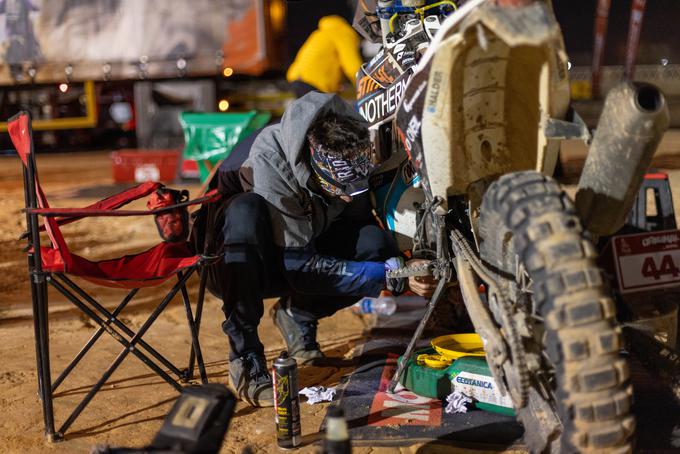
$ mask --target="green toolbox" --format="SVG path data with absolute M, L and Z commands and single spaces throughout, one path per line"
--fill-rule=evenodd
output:
M 514 416 L 515 414 L 509 394 L 502 396 L 496 384 L 484 356 L 463 356 L 453 361 L 450 365 L 440 368 L 428 367 L 422 359 L 426 355 L 436 355 L 436 350 L 429 348 L 415 353 L 410 360 L 400 381 L 403 386 L 418 395 L 446 401 L 446 397 L 454 391 L 458 391 L 474 399 L 475 407 L 479 409 L 506 415 Z

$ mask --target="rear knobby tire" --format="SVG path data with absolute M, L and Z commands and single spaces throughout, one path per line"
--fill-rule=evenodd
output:
M 572 201 L 554 180 L 537 172 L 527 171 L 505 175 L 491 185 L 484 197 L 479 220 L 480 255 L 490 267 L 507 276 L 516 277 L 518 264 L 522 265 L 531 284 L 528 311 L 534 311 L 542 316 L 544 333 L 539 345 L 547 354 L 556 375 L 556 388 L 553 392 L 556 408 L 563 427 L 559 442 L 548 443 L 564 452 L 630 452 L 635 423 L 630 411 L 632 395 L 627 362 L 618 355 L 622 344 L 622 335 L 615 318 L 615 305 L 608 293 L 601 272 L 595 263 L 597 254 L 590 240 L 585 236 Z M 507 293 L 515 303 L 521 290 L 514 285 Z M 517 412 L 528 432 L 527 421 L 541 418 L 523 418 L 526 408 Z

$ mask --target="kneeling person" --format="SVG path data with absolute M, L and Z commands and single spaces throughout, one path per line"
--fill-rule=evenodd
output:
M 280 297 L 272 311 L 275 324 L 281 332 L 290 355 L 302 364 L 324 357 L 316 340 L 318 320 L 352 304 L 361 296 L 377 296 L 384 287 L 396 292 L 404 291 L 406 279 L 386 281 L 386 269 L 402 266 L 403 261 L 392 237 L 375 223 L 368 194 L 368 178 L 371 170 L 370 145 L 366 124 L 345 102 L 335 95 L 311 93 L 290 104 L 279 124 L 268 126 L 260 132 L 247 152 L 248 158 L 239 166 L 233 163 L 239 153 L 220 168 L 220 190 L 227 198 L 221 235 L 224 243 L 224 272 L 221 291 L 226 319 L 222 326 L 230 341 L 230 382 L 240 397 L 256 406 L 273 406 L 272 382 L 257 329 L 264 311 L 263 298 Z M 432 290 L 421 285 L 420 292 Z

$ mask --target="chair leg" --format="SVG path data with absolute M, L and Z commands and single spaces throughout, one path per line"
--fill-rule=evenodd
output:
M 137 348 L 132 347 L 130 342 L 126 341 L 122 335 L 106 324 L 106 320 L 103 319 L 91 309 L 83 303 L 56 279 L 51 279 L 50 283 L 84 313 L 102 328 L 106 330 L 115 340 L 122 344 L 125 348 L 129 350 L 160 377 L 176 389 L 181 392 L 181 386 L 171 377 L 155 363 L 146 356 Z M 179 289 L 173 288 L 173 296 Z M 141 338 L 138 342 L 141 344 Z
M 121 322 L 111 313 L 85 292 L 66 276 L 62 274 L 58 274 L 59 278 L 63 280 L 69 287 L 97 310 L 112 323 L 130 337 L 134 336 L 134 332 Z M 140 339 L 139 344 L 144 349 L 179 378 L 177 379 L 183 379 L 183 374 L 179 369 L 160 353 L 144 341 Z
M 83 399 L 73 412 L 60 428 L 59 432 L 64 433 L 80 414 L 108 379 L 124 360 L 128 353 L 136 351 L 135 346 L 171 301 L 192 273 L 188 271 L 166 296 L 163 300 L 154 310 L 130 341 L 128 346 L 124 348 L 109 368 Z
M 29 272 L 29 277 L 32 300 L 32 308 L 34 327 L 34 335 L 36 358 L 36 367 L 38 383 L 38 395 L 41 401 L 44 399 L 43 395 L 42 374 L 41 333 L 41 318 L 38 291 L 36 282 L 33 278 L 33 274 Z M 33 258 L 29 256 L 29 270 L 32 269 Z
M 195 353 L 201 378 L 201 379 L 204 384 L 208 382 L 198 336 L 198 331 L 196 327 L 185 283 L 181 283 L 181 292 L 186 312 L 186 315 L 190 330 L 192 339 L 192 349 Z M 182 281 L 182 274 L 180 271 L 177 275 L 180 282 Z
M 130 351 L 126 347 L 119 355 L 114 362 L 95 385 L 90 390 L 69 417 L 63 424 L 60 429 L 60 433 L 65 433 L 71 425 L 89 403 L 94 396 L 118 367 L 122 362 Z
M 202 314 L 204 300 L 207 281 L 207 272 L 206 268 L 202 268 L 200 272 L 200 281 L 198 294 L 197 299 L 197 303 L 195 319 L 195 323 L 197 335 L 198 337 L 200 334 L 200 329 Z M 193 376 L 195 360 L 195 352 L 193 347 L 190 352 L 189 364 L 188 369 L 188 375 L 191 379 Z
M 43 273 L 37 272 L 31 276 L 33 282 L 31 289 L 35 291 L 34 298 L 36 309 L 34 316 L 37 320 L 38 342 L 38 350 L 36 353 L 39 358 L 38 363 L 39 370 L 38 370 L 40 393 L 43 409 L 45 432 L 48 441 L 54 441 L 61 438 L 61 433 L 56 433 L 54 426 L 53 399 L 51 388 L 51 375 L 50 366 L 49 343 L 48 300 L 46 277 Z
M 98 330 L 93 334 L 86 344 L 66 368 L 62 372 L 52 385 L 52 392 L 54 393 L 58 387 L 70 373 L 106 330 L 114 318 L 118 316 L 120 313 L 132 299 L 138 291 L 140 289 L 132 289 L 110 316 L 111 317 L 104 322 L 104 326 L 100 326 Z

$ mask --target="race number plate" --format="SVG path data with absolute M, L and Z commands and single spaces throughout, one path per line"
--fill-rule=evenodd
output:
M 668 230 L 659 232 L 617 236 L 613 238 L 615 262 L 620 291 L 626 293 L 671 287 L 680 286 L 680 230 Z

